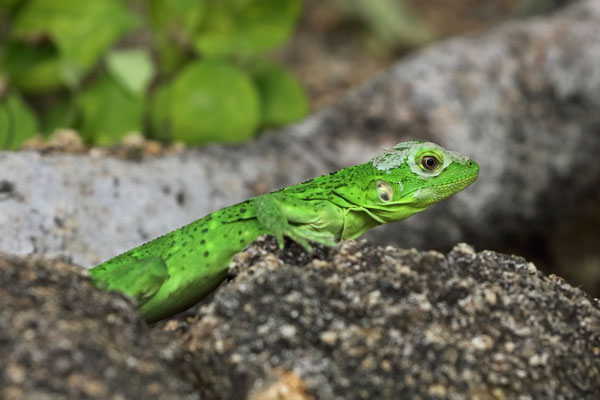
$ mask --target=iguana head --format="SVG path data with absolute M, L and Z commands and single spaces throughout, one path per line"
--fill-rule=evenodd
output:
M 447 150 L 431 142 L 415 141 L 401 142 L 392 148 L 381 151 L 371 160 L 372 168 L 368 182 L 364 182 L 367 186 L 356 192 L 362 194 L 365 198 L 357 201 L 347 199 L 359 204 L 368 210 L 371 217 L 383 223 L 407 218 L 415 213 L 464 189 L 477 179 L 479 168 L 478 164 L 470 159 L 455 152 Z

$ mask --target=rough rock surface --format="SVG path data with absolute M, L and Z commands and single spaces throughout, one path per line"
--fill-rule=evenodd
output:
M 133 302 L 120 295 L 106 293 L 92 287 L 87 273 L 84 269 L 60 261 L 0 255 L 0 398 L 7 400 L 20 399 L 120 399 L 150 398 L 163 399 L 197 399 L 191 384 L 176 375 L 174 366 L 181 362 L 181 351 L 156 336 L 151 340 L 137 314 Z
M 600 1 L 582 0 L 551 16 L 507 24 L 487 33 L 458 38 L 433 46 L 406 59 L 336 105 L 302 123 L 244 146 L 230 147 L 217 146 L 135 163 L 80 155 L 39 154 L 34 152 L 0 153 L 0 250 L 16 253 L 67 254 L 84 266 L 92 265 L 228 204 L 346 166 L 366 161 L 379 149 L 410 138 L 429 139 L 470 156 L 481 164 L 480 180 L 465 192 L 401 224 L 390 225 L 373 233 L 379 240 L 423 248 L 447 248 L 460 240 L 467 240 L 483 248 L 497 247 L 521 240 L 538 240 L 592 201 L 599 201 L 600 163 L 593 162 L 600 151 Z
M 524 259 L 488 251 L 477 253 L 467 245 L 456 246 L 449 254 L 373 247 L 361 242 L 345 242 L 334 250 L 324 249 L 310 256 L 294 245 L 280 253 L 273 241 L 258 242 L 239 255 L 231 269 L 236 278 L 220 291 L 183 336 L 185 346 L 191 353 L 198 384 L 208 398 L 275 399 L 285 393 L 293 399 L 388 399 L 409 398 L 540 399 L 544 398 L 597 399 L 600 393 L 600 303 L 556 277 L 546 277 Z
M 600 392 L 600 303 L 557 277 L 546 277 L 522 258 L 486 251 L 476 253 L 468 245 L 460 245 L 448 254 L 374 247 L 363 242 L 347 242 L 332 249 L 319 247 L 310 255 L 292 242 L 281 252 L 272 239 L 260 239 L 239 255 L 229 268 L 233 279 L 221 288 L 196 317 L 178 316 L 147 329 L 138 318 L 131 301 L 121 295 L 105 293 L 90 286 L 88 274 L 79 267 L 55 260 L 0 255 L 0 399 L 124 398 L 293 400 L 308 399 L 385 399 L 412 398 L 535 399 L 539 398 L 598 399 Z

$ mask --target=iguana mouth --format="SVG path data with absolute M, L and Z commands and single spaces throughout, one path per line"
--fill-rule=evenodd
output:
M 446 183 L 418 189 L 411 195 L 415 198 L 421 200 L 426 204 L 432 204 L 442 200 L 466 188 L 476 180 L 478 176 L 478 170 L 477 172 L 464 175 L 450 182 Z

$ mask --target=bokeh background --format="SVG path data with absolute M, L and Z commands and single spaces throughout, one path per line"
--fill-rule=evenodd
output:
M 194 145 L 216 142 L 243 142 L 262 130 L 289 124 L 333 102 L 351 88 L 355 87 L 398 58 L 434 41 L 458 34 L 486 28 L 505 20 L 551 11 L 565 2 L 545 0 L 433 1 L 399 0 L 338 0 L 322 2 L 315 0 L 97 0 L 90 2 L 71 0 L 0 0 L 0 131 L 0 148 L 17 149 L 34 137 L 47 139 L 58 129 L 68 128 L 76 131 L 87 145 L 111 146 L 135 133 L 164 143 L 179 142 Z

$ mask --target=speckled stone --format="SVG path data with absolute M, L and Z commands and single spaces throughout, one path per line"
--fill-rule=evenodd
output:
M 91 286 L 87 272 L 82 268 L 62 261 L 10 256 L 0 253 L 0 398 L 5 400 L 34 399 L 198 399 L 191 386 L 174 372 L 174 365 L 181 363 L 182 353 L 175 347 L 154 333 L 151 340 L 147 330 L 137 315 L 133 302 L 121 295 L 101 291 Z
M 311 256 L 294 244 L 280 252 L 272 240 L 258 241 L 235 259 L 230 269 L 233 281 L 221 289 L 181 336 L 197 375 L 193 378 L 208 398 L 230 399 L 256 398 L 257 393 L 288 392 L 300 399 L 393 399 L 406 398 L 540 399 L 545 398 L 600 399 L 600 302 L 555 276 L 546 277 L 523 258 L 488 251 L 476 252 L 467 245 L 458 245 L 448 254 L 376 247 L 360 242 L 348 241 L 331 250 L 320 248 Z

